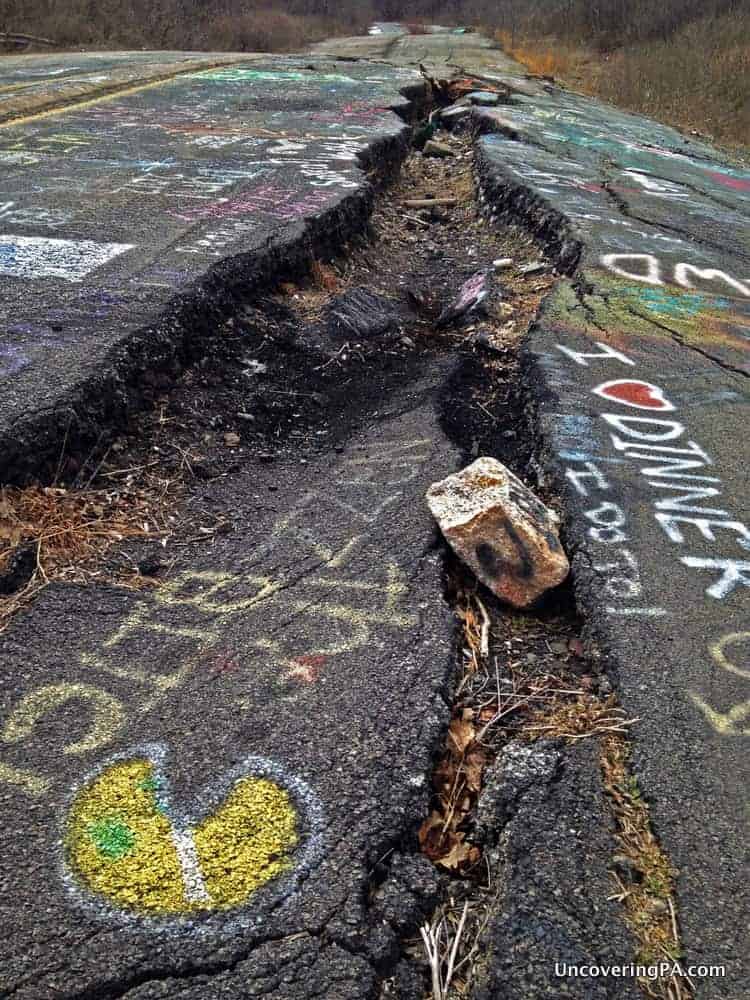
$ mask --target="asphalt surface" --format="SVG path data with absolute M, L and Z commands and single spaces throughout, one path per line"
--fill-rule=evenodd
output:
M 55 108 L 85 101 L 103 93 L 130 88 L 183 73 L 248 60 L 248 54 L 165 52 L 81 52 L 72 57 L 61 54 L 4 56 L 0 65 L 0 122 L 44 112 Z
M 512 94 L 497 107 L 476 109 L 478 179 L 492 217 L 520 223 L 533 232 L 563 275 L 524 344 L 525 393 L 540 482 L 563 492 L 567 508 L 566 542 L 572 553 L 577 602 L 587 621 L 590 648 L 616 684 L 627 713 L 640 720 L 633 730 L 634 770 L 652 809 L 656 832 L 679 872 L 678 897 L 686 964 L 727 963 L 727 977 L 699 981 L 699 997 L 746 997 L 749 899 L 735 888 L 746 881 L 750 715 L 748 610 L 750 579 L 747 464 L 750 356 L 750 173 L 742 164 L 699 139 L 536 79 L 525 79 L 521 68 L 477 44 L 469 59 L 451 49 L 453 38 L 380 34 L 373 39 L 326 43 L 326 53 L 369 54 L 396 64 L 459 72 L 468 66 L 489 81 L 504 83 Z M 503 942 L 502 917 L 493 932 Z
M 341 449 L 308 462 L 254 463 L 197 499 L 233 511 L 233 531 L 152 596 L 108 588 L 51 587 L 3 642 L 2 856 L 2 921 L 14 931 L 4 937 L 0 959 L 0 993 L 29 1000 L 57 997 L 358 997 L 374 996 L 377 969 L 399 955 L 395 926 L 411 928 L 424 916 L 420 892 L 434 904 L 436 875 L 426 858 L 400 856 L 402 839 L 427 813 L 431 753 L 444 725 L 446 689 L 452 666 L 452 624 L 441 599 L 441 559 L 423 496 L 428 485 L 459 460 L 440 428 L 437 399 L 447 375 L 445 366 L 430 364 L 403 390 L 388 397 Z M 367 897 L 388 878 L 391 866 L 411 872 L 419 893 L 405 891 L 391 916 Z M 133 864 L 111 866 L 127 853 Z
M 0 466 L 5 480 L 22 475 L 60 452 L 62 440 L 94 441 L 117 408 L 127 409 L 145 366 L 173 365 L 181 352 L 194 352 L 202 326 L 233 307 L 274 253 L 291 260 L 303 250 L 306 255 L 361 228 L 370 188 L 366 173 L 377 149 L 379 164 L 397 163 L 406 148 L 407 125 L 389 108 L 409 109 L 403 88 L 422 93 L 417 73 L 407 70 L 280 58 L 184 74 L 163 83 L 87 102 L 84 106 L 0 127 L 3 198 L 0 232 L 0 313 L 3 330 L 0 359 L 4 390 L 0 404 Z
M 479 112 L 480 126 L 492 132 L 479 140 L 479 170 L 491 210 L 532 227 L 569 279 L 558 285 L 525 343 L 525 385 L 543 479 L 564 489 L 578 602 L 587 619 L 591 641 L 616 680 L 626 712 L 640 720 L 633 730 L 635 772 L 651 807 L 657 833 L 678 871 L 680 916 L 688 963 L 727 963 L 727 978 L 700 980 L 699 997 L 747 996 L 748 897 L 737 889 L 747 875 L 749 672 L 750 549 L 747 430 L 750 413 L 750 173 L 721 153 L 668 128 L 576 95 L 552 89 L 542 101 L 516 95 L 511 106 Z
M 443 31 L 414 35 L 396 30 L 397 26 L 384 24 L 380 33 L 350 38 L 336 38 L 322 42 L 312 47 L 313 52 L 346 60 L 366 59 L 404 68 L 422 66 L 434 77 L 447 78 L 464 72 L 483 76 L 489 80 L 513 79 L 522 88 L 538 89 L 538 85 L 528 83 L 525 68 L 506 55 L 489 39 L 475 32 L 456 33 Z
M 420 92 L 418 64 L 437 74 L 474 73 L 509 86 L 512 103 L 477 114 L 480 179 L 491 211 L 532 228 L 564 275 L 526 341 L 524 388 L 541 480 L 564 492 L 577 598 L 589 640 L 633 717 L 634 767 L 663 845 L 678 868 L 679 913 L 687 962 L 728 963 L 728 978 L 697 982 L 698 997 L 745 997 L 746 863 L 748 693 L 746 436 L 750 269 L 746 221 L 750 176 L 706 144 L 535 80 L 478 36 L 382 34 L 327 43 L 308 58 L 286 57 L 194 72 L 80 105 L 0 128 L 5 226 L 0 237 L 5 379 L 0 411 L 4 479 L 19 479 L 57 459 L 63 440 L 93 438 L 135 404 L 154 367 L 167 374 L 199 351 L 201 329 L 230 312 L 283 258 L 300 259 L 362 227 L 371 193 L 366 168 L 403 157 L 408 129 L 390 109 Z M 408 841 L 427 811 L 432 756 L 447 724 L 453 626 L 441 597 L 441 562 L 423 491 L 466 457 L 445 436 L 440 410 L 448 369 L 426 356 L 411 381 L 366 414 L 352 402 L 353 432 L 339 449 L 305 463 L 253 464 L 211 488 L 211 500 L 237 512 L 233 531 L 155 593 L 52 585 L 2 638 L 2 911 L 7 933 L 0 948 L 0 994 L 17 998 L 371 998 L 439 897 L 435 872 Z M 488 995 L 557 996 L 548 965 L 558 955 L 628 960 L 626 936 L 595 928 L 607 887 L 602 864 L 610 839 L 592 757 L 570 753 L 562 770 L 552 748 L 521 771 L 501 762 L 491 782 L 496 805 L 516 817 L 496 834 L 509 889 L 489 932 L 494 948 Z M 577 887 L 566 919 L 554 919 L 561 879 Z M 626 996 L 617 982 L 577 992 L 571 996 Z M 43 87 L 56 88 L 54 59 L 43 57 Z M 492 829 L 495 806 L 487 803 L 483 822 Z M 74 77 L 82 60 L 59 63 Z
M 632 954 L 633 943 L 612 902 L 612 883 L 603 860 L 611 858 L 612 842 L 611 815 L 602 792 L 597 743 L 585 740 L 566 748 L 544 741 L 530 745 L 521 741 L 508 744 L 485 777 L 485 789 L 478 808 L 478 828 L 486 843 L 493 845 L 486 853 L 494 870 L 503 874 L 499 901 L 484 940 L 486 973 L 474 993 L 476 1000 L 530 1000 L 574 997 L 589 1000 L 634 1000 L 642 994 L 632 977 L 579 979 L 565 972 L 566 966 L 623 965 L 624 957 Z

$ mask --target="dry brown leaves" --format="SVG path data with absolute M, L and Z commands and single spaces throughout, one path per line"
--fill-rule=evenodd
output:
M 482 785 L 482 774 L 487 761 L 487 753 L 476 740 L 477 733 L 473 709 L 462 709 L 451 721 L 446 742 L 446 752 L 433 774 L 435 801 L 434 807 L 420 829 L 419 838 L 421 849 L 433 862 L 453 872 L 465 872 L 476 864 L 481 856 L 478 848 L 466 842 L 465 823 L 474 810 Z
M 464 673 L 456 693 L 454 713 L 449 726 L 443 757 L 433 773 L 434 807 L 418 832 L 421 850 L 436 864 L 454 873 L 465 873 L 474 867 L 480 859 L 480 850 L 466 841 L 467 821 L 473 812 L 482 786 L 483 772 L 488 760 L 487 750 L 480 744 L 480 714 L 474 707 L 461 707 L 460 696 L 464 687 L 477 674 L 487 654 L 489 621 L 486 611 L 478 600 L 466 598 L 464 604 L 456 610 L 462 620 L 465 645 Z
M 333 293 L 338 292 L 341 286 L 341 282 L 338 276 L 331 266 L 327 265 L 316 260 L 313 260 L 310 269 L 312 281 L 317 288 Z
M 561 693 L 558 686 L 553 683 L 548 688 L 549 702 L 531 712 L 524 723 L 520 736 L 527 739 L 556 738 L 575 740 L 610 734 L 626 734 L 629 728 L 637 719 L 627 719 L 624 712 L 617 704 L 613 694 L 604 699 L 581 690 L 574 690 Z
M 502 92 L 500 88 L 486 81 L 466 77 L 457 79 L 439 81 L 441 89 L 451 101 L 456 101 L 470 93 L 478 91 L 497 93 Z
M 498 637 L 491 635 L 492 619 L 477 594 L 464 594 L 456 611 L 463 624 L 463 673 L 456 691 L 453 713 L 442 757 L 433 773 L 433 808 L 419 831 L 420 848 L 433 862 L 454 873 L 467 874 L 479 861 L 480 851 L 468 841 L 471 820 L 482 785 L 484 769 L 504 743 L 511 739 L 561 738 L 573 741 L 591 737 L 621 736 L 635 720 L 627 719 L 612 696 L 602 700 L 572 681 L 564 672 L 552 673 L 535 660 L 529 667 L 522 657 L 506 651 L 502 672 L 493 651 Z M 583 657 L 583 648 L 579 638 L 568 640 L 569 655 Z

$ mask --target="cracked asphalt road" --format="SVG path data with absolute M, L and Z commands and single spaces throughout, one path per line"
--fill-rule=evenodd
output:
M 747 428 L 750 415 L 750 172 L 718 151 L 646 119 L 552 88 L 544 101 L 518 95 L 510 106 L 479 112 L 479 168 L 491 206 L 533 229 L 570 279 L 556 286 L 523 349 L 526 387 L 544 480 L 557 483 L 566 494 L 577 598 L 603 662 L 617 679 L 623 705 L 639 722 L 633 729 L 634 766 L 662 843 L 679 872 L 680 919 L 689 963 L 727 962 L 727 979 L 701 980 L 696 994 L 708 997 L 745 996 L 748 916 L 747 895 L 735 890 L 747 877 L 749 670 L 750 529 L 748 525 Z
M 0 126 L 0 163 L 4 200 L 0 207 L 0 322 L 0 375 L 5 386 L 0 405 L 0 463 L 5 481 L 39 471 L 45 455 L 54 463 L 64 440 L 91 443 L 143 390 L 143 367 L 172 371 L 198 350 L 204 326 L 236 310 L 236 300 L 283 257 L 289 269 L 312 244 L 339 243 L 362 228 L 370 195 L 369 170 L 394 166 L 405 155 L 408 127 L 391 109 L 410 110 L 402 89 L 417 97 L 424 91 L 417 72 L 366 64 L 348 66 L 285 56 L 261 62 L 251 57 L 240 64 L 182 72 L 168 81 L 96 98 L 78 106 Z M 45 56 L 34 100 L 57 91 Z M 62 68 L 78 60 L 60 57 Z
M 254 57 L 247 54 L 165 52 L 80 52 L 71 57 L 63 54 L 4 56 L 0 65 L 0 122 L 42 114 L 55 108 L 86 101 L 111 91 L 122 91 L 176 75 L 239 62 L 246 63 Z
M 144 368 L 188 360 L 192 334 L 261 280 L 246 251 L 273 259 L 320 242 L 323 229 L 339 244 L 366 216 L 368 155 L 399 162 L 408 130 L 384 105 L 408 105 L 399 89 L 417 81 L 416 64 L 447 74 L 470 70 L 513 91 L 503 108 L 477 111 L 479 178 L 491 211 L 531 228 L 564 275 L 525 342 L 525 390 L 540 478 L 564 491 L 577 597 L 592 644 L 633 717 L 634 766 L 663 844 L 678 868 L 679 914 L 688 962 L 728 962 L 728 978 L 698 982 L 698 996 L 740 998 L 747 945 L 746 864 L 748 694 L 746 437 L 750 267 L 747 250 L 748 172 L 701 142 L 533 79 L 478 36 L 397 36 L 326 42 L 309 61 L 290 57 L 205 72 L 0 131 L 0 160 L 13 204 L 3 207 L 4 457 L 9 476 L 22 478 L 57 453 L 71 411 L 94 438 L 114 409 L 87 410 L 110 395 L 127 411 Z M 7 933 L 0 949 L 0 992 L 22 1000 L 54 998 L 374 997 L 399 958 L 399 937 L 431 911 L 438 894 L 433 869 L 403 841 L 426 814 L 431 757 L 446 724 L 452 626 L 441 599 L 441 565 L 422 494 L 461 459 L 439 420 L 447 364 L 425 357 L 411 383 L 365 414 L 341 449 L 310 462 L 252 463 L 211 491 L 238 515 L 235 530 L 159 591 L 137 594 L 110 587 L 52 586 L 2 638 L 2 911 Z M 222 221 L 231 199 L 249 197 L 242 172 L 268 169 L 277 194 L 243 209 L 242 229 L 218 235 L 194 188 L 224 169 L 232 182 L 211 194 Z M 277 208 L 302 202 L 316 185 L 303 169 L 306 157 L 341 176 L 292 220 Z M 79 244 L 74 255 L 40 252 L 54 239 Z M 395 914 L 375 898 L 375 885 L 400 901 Z M 150 168 L 131 162 L 134 147 L 148 149 Z M 123 171 L 125 194 L 113 200 L 114 171 Z M 340 145 L 332 158 L 320 154 L 333 134 Z M 174 261 L 188 236 L 196 252 Z
M 427 810 L 431 751 L 443 727 L 445 691 L 451 668 L 451 624 L 441 600 L 441 562 L 423 495 L 428 485 L 457 462 L 457 453 L 439 428 L 437 398 L 447 374 L 445 364 L 431 363 L 338 451 L 301 466 L 298 461 L 250 464 L 243 473 L 206 489 L 214 502 L 235 513 L 234 530 L 152 595 L 102 587 L 50 587 L 3 643 L 3 811 L 3 921 L 15 931 L 4 940 L 0 975 L 2 994 L 20 998 L 75 997 L 371 996 L 377 967 L 397 949 L 395 933 L 366 901 L 373 868 L 385 857 L 397 857 L 405 831 L 416 827 Z M 200 892 L 190 880 L 190 859 L 179 846 L 186 836 L 194 841 L 204 876 Z M 219 814 L 232 789 L 249 780 L 245 794 L 211 830 L 197 824 Z M 129 848 L 135 866 L 113 879 L 100 858 L 117 858 Z M 247 824 L 258 832 L 246 854 L 235 854 Z M 297 829 L 295 844 L 279 833 L 288 815 Z M 264 954 L 275 970 L 263 987 Z

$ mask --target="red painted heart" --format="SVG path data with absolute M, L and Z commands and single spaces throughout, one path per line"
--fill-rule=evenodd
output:
M 676 408 L 665 397 L 662 389 L 648 382 L 637 380 L 614 380 L 602 384 L 594 389 L 594 393 L 606 399 L 610 399 L 634 408 L 661 411 L 672 411 Z

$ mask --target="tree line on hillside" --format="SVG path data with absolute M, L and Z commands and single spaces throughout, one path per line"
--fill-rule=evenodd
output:
M 0 0 L 0 31 L 24 31 L 53 38 L 62 45 L 78 45 L 174 47 L 203 49 L 270 50 L 298 47 L 329 34 L 354 34 L 363 32 L 375 20 L 477 25 L 527 37 L 554 36 L 563 39 L 576 39 L 604 50 L 631 43 L 664 40 L 693 20 L 746 8 L 747 0 L 408 0 L 267 0 Z

